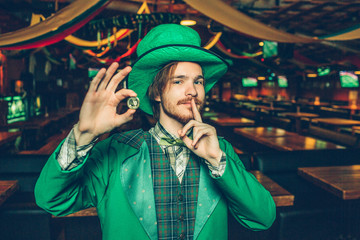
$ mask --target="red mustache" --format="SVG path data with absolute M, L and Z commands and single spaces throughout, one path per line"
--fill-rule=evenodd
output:
M 192 98 L 187 98 L 185 99 L 179 100 L 177 104 L 178 105 L 185 104 L 191 102 Z M 198 105 L 202 105 L 203 102 L 200 100 L 196 98 L 194 98 L 195 104 Z

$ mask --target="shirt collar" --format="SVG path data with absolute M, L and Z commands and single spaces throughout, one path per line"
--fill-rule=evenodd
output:
M 167 138 L 176 139 L 178 138 L 174 135 L 170 133 L 161 125 L 159 121 L 158 121 L 154 127 L 149 130 L 149 131 L 157 141 L 158 142 L 159 142 L 161 138 Z

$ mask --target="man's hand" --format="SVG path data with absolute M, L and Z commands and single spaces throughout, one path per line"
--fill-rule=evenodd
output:
M 191 103 L 194 120 L 190 120 L 183 128 L 178 131 L 179 135 L 189 149 L 195 153 L 198 156 L 208 161 L 212 166 L 218 166 L 221 159 L 222 153 L 221 149 L 220 149 L 218 140 L 216 130 L 215 128 L 209 125 L 202 122 L 201 115 L 196 106 L 194 99 L 192 99 Z M 191 140 L 186 134 L 190 128 L 193 128 L 193 139 Z
M 121 70 L 120 72 L 113 76 L 113 75 L 119 66 L 118 63 L 114 63 L 107 69 L 101 69 L 91 82 L 89 89 L 86 95 L 80 111 L 79 123 L 74 128 L 75 137 L 77 146 L 84 145 L 89 143 L 98 136 L 111 130 L 133 119 L 133 114 L 137 110 L 129 109 L 121 115 L 117 114 L 117 105 L 124 99 L 130 97 L 136 97 L 136 93 L 134 91 L 127 89 L 122 89 L 116 92 L 115 92 L 118 85 L 126 76 L 131 71 L 131 67 L 127 67 Z

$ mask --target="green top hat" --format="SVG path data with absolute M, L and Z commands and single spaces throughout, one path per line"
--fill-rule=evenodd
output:
M 153 116 L 150 100 L 147 96 L 147 90 L 153 81 L 157 73 L 167 64 L 174 61 L 187 62 L 195 62 L 201 65 L 205 80 L 205 92 L 208 92 L 213 86 L 226 72 L 228 68 L 228 63 L 222 58 L 216 54 L 200 46 L 201 42 L 200 37 L 196 31 L 188 27 L 176 24 L 164 24 L 156 27 L 149 31 L 146 36 L 142 39 L 137 48 L 137 52 L 138 58 L 134 64 L 128 78 L 128 88 L 134 90 L 140 100 L 140 109 Z

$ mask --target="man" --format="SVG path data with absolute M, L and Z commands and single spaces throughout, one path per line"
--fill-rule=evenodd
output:
M 218 138 L 214 128 L 202 122 L 200 111 L 203 105 L 205 94 L 227 70 L 227 63 L 217 55 L 200 47 L 200 36 L 190 28 L 174 24 L 164 24 L 156 27 L 149 32 L 137 47 L 138 59 L 132 68 L 126 67 L 114 76 L 118 64 L 111 65 L 108 70 L 102 69 L 91 83 L 80 112 L 79 121 L 67 137 L 50 158 L 40 176 L 35 189 L 37 204 L 55 215 L 66 215 L 92 206 L 96 206 L 101 225 L 104 239 L 227 239 L 227 210 L 245 227 L 256 230 L 267 229 L 273 223 L 275 216 L 275 205 L 271 196 L 253 176 L 247 172 L 230 144 L 222 138 Z M 138 130 L 117 134 L 93 146 L 97 137 L 131 120 L 136 110 L 130 109 L 119 116 L 115 110 L 121 100 L 136 96 L 140 99 L 140 107 L 145 113 L 153 114 L 159 120 L 155 127 L 146 132 Z M 117 85 L 128 75 L 128 89 L 116 90 Z

